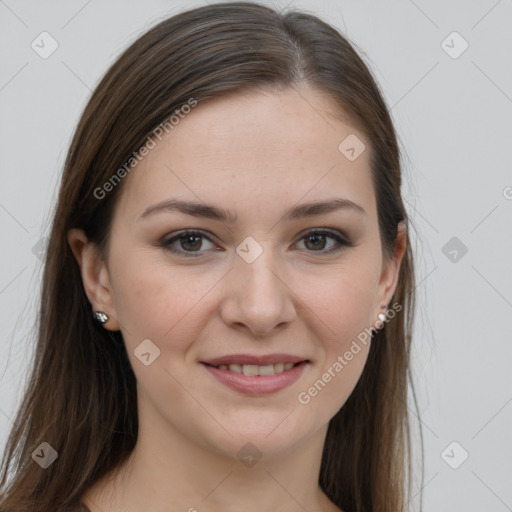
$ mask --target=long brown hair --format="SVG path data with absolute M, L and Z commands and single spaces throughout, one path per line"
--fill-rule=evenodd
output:
M 80 119 L 66 159 L 45 260 L 34 361 L 27 387 L 13 426 L 3 458 L 1 512 L 65 510 L 77 505 L 82 494 L 103 476 L 126 461 L 137 441 L 138 426 L 136 383 L 120 331 L 110 332 L 92 322 L 91 306 L 84 291 L 79 268 L 67 241 L 67 230 L 80 227 L 104 255 L 108 242 L 113 208 L 123 186 L 122 181 L 100 197 L 98 190 L 141 148 L 152 131 L 193 98 L 198 101 L 256 88 L 288 88 L 303 82 L 330 96 L 371 141 L 371 168 L 376 197 L 381 241 L 386 259 L 394 254 L 398 222 L 410 223 L 401 196 L 401 157 L 393 124 L 374 77 L 353 47 L 336 29 L 312 15 L 295 11 L 279 12 L 256 3 L 230 2 L 195 8 L 162 21 L 136 40 L 113 64 L 94 91 Z M 403 307 L 375 336 L 363 373 L 349 399 L 330 421 L 322 459 L 319 483 L 329 498 L 346 512 L 403 512 L 411 492 L 411 441 L 407 401 L 408 381 L 413 386 L 409 363 L 414 311 L 414 271 L 409 236 L 392 302 Z M 45 441 L 58 453 L 58 459 L 45 470 L 32 459 L 32 453 Z

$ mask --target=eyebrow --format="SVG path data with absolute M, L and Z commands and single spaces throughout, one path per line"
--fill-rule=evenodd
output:
M 230 211 L 209 204 L 173 199 L 169 199 L 158 203 L 147 208 L 143 213 L 138 220 L 148 217 L 157 213 L 174 211 L 196 217 L 207 218 L 223 222 L 227 224 L 234 224 L 236 220 L 237 215 Z M 311 216 L 320 215 L 343 209 L 351 210 L 367 216 L 367 213 L 363 207 L 356 203 L 348 199 L 342 198 L 336 198 L 327 201 L 307 203 L 295 206 L 285 211 L 281 220 L 289 221 L 296 220 Z

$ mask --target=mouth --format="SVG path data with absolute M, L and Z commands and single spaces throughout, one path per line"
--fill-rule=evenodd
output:
M 261 365 L 245 364 L 236 363 L 215 365 L 203 362 L 201 364 L 214 379 L 214 381 L 221 383 L 235 391 L 246 395 L 259 396 L 276 393 L 294 384 L 308 368 L 310 364 L 309 360 L 304 360 L 294 363 L 290 362 Z
M 236 374 L 243 374 L 247 376 L 270 376 L 283 373 L 283 372 L 288 371 L 295 367 L 304 363 L 310 362 L 306 360 L 300 362 L 292 363 L 292 362 L 261 365 L 249 364 L 242 364 L 236 363 L 215 365 L 208 363 L 202 363 L 206 365 L 220 370 L 232 372 Z

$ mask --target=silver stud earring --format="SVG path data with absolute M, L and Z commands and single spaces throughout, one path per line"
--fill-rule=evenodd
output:
M 101 311 L 95 311 L 93 315 L 93 317 L 100 325 L 104 325 L 108 320 L 109 319 L 108 315 Z
M 380 313 L 378 315 L 378 320 L 383 323 L 382 324 L 381 326 L 375 329 L 373 327 L 371 330 L 371 338 L 373 338 L 379 330 L 383 328 L 384 326 L 384 321 L 386 320 L 386 316 L 385 313 Z M 384 311 L 386 312 L 388 309 L 387 305 L 383 305 Z
M 378 319 L 382 322 L 384 322 L 386 320 L 386 316 L 385 313 L 387 312 L 388 308 L 388 306 L 387 305 L 383 305 L 380 307 L 384 308 L 384 313 L 379 313 L 378 315 Z M 381 329 L 383 326 L 382 324 Z
M 384 327 L 384 322 L 386 319 L 386 315 L 383 313 L 379 313 L 378 316 L 378 320 L 383 323 L 382 324 L 381 326 L 374 329 L 372 327 L 372 332 L 371 337 L 373 338 L 378 331 Z M 386 305 L 383 305 L 384 310 L 387 311 L 387 309 L 388 309 Z

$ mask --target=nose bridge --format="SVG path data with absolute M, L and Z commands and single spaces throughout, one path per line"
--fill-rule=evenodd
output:
M 230 274 L 232 282 L 227 315 L 225 319 L 229 322 L 243 323 L 254 332 L 263 334 L 268 332 L 274 327 L 293 318 L 293 305 L 289 288 L 284 283 L 285 279 L 282 275 L 282 266 L 274 252 L 270 248 L 270 243 L 266 247 L 250 239 L 246 244 L 242 243 L 237 249 L 233 270 Z
M 264 248 L 260 245 L 261 249 L 257 252 L 257 248 L 249 246 L 252 259 L 248 259 L 241 256 L 235 264 L 235 279 L 239 279 L 242 284 L 243 296 L 248 299 L 249 303 L 254 302 L 255 305 L 261 302 L 258 308 L 265 304 L 265 300 L 269 300 L 269 309 L 275 307 L 275 302 L 281 300 L 282 284 L 280 280 L 276 277 L 278 265 L 277 259 L 269 245 Z M 239 254 L 245 247 L 241 245 L 239 248 Z
M 261 297 L 269 293 L 274 297 L 278 297 L 280 293 L 279 289 L 281 284 L 279 280 L 276 276 L 276 258 L 270 254 L 271 250 L 267 250 L 252 263 L 248 263 L 244 261 L 239 261 L 237 272 L 243 282 L 246 293 L 245 295 L 249 297 L 255 295 Z

